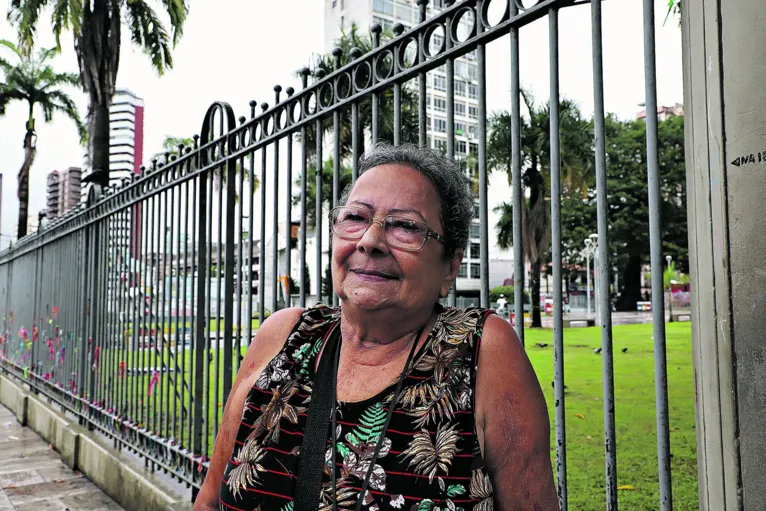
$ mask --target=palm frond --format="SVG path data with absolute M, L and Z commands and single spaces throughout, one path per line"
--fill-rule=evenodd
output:
M 8 13 L 8 17 L 17 28 L 19 40 L 19 49 L 22 54 L 29 55 L 34 45 L 37 25 L 42 10 L 46 7 L 48 0 L 25 0 L 13 3 Z
M 172 59 L 167 32 L 153 9 L 143 0 L 135 0 L 127 3 L 127 17 L 133 43 L 141 47 L 150 58 L 159 75 L 163 75 L 166 68 L 172 68 Z
M 61 112 L 65 114 L 76 124 L 81 144 L 85 144 L 88 139 L 88 134 L 86 125 L 83 123 L 80 117 L 75 103 L 68 95 L 60 91 L 54 91 L 49 94 L 50 99 L 55 100 L 52 103 L 53 109 Z
M 188 12 L 188 7 L 185 2 L 185 0 L 161 0 L 170 18 L 170 22 L 173 35 L 173 45 L 175 46 L 180 39 L 183 33 L 183 28 Z
M 4 46 L 8 48 L 12 51 L 17 55 L 19 59 L 20 59 L 24 58 L 20 50 L 17 45 L 16 45 L 12 42 L 8 40 L 2 39 L 0 39 L 0 46 Z

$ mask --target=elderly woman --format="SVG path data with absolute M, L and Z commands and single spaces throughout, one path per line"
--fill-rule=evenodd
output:
M 491 311 L 475 308 L 464 310 L 439 305 L 455 280 L 466 247 L 473 208 L 465 178 L 455 164 L 433 152 L 410 146 L 377 145 L 360 160 L 360 177 L 331 213 L 333 286 L 342 306 L 335 308 L 319 305 L 308 309 L 290 308 L 275 313 L 262 325 L 248 351 L 228 399 L 207 476 L 194 509 L 295 510 L 552 510 L 558 508 L 550 461 L 549 422 L 544 398 L 532 367 L 511 326 Z

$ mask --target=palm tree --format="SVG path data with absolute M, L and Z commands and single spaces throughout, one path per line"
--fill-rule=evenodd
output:
M 46 7 L 52 7 L 51 23 L 59 48 L 61 32 L 70 28 L 74 37 L 74 45 L 79 65 L 82 85 L 89 96 L 88 125 L 90 162 L 94 172 L 89 179 L 105 187 L 109 182 L 109 109 L 114 93 L 120 58 L 121 31 L 124 27 L 130 32 L 132 42 L 146 52 L 158 73 L 162 75 L 167 68 L 172 68 L 171 37 L 156 13 L 146 0 L 95 0 L 84 2 L 80 0 L 12 0 L 8 18 L 17 26 L 20 46 L 25 53 L 31 51 L 41 14 Z M 163 0 L 160 5 L 169 14 L 173 47 L 179 41 L 188 10 L 185 0 Z
M 416 89 L 405 84 L 402 88 L 401 101 L 402 142 L 418 142 L 418 98 Z M 342 49 L 341 67 L 353 61 L 351 54 L 353 49 L 357 49 L 363 56 L 374 49 L 371 34 L 363 35 L 356 24 L 353 24 L 348 32 L 343 31 L 340 37 L 334 41 L 336 47 Z M 380 95 L 379 110 L 379 135 L 381 139 L 393 141 L 394 123 L 394 112 L 393 89 L 387 89 Z M 351 155 L 353 138 L 351 109 L 347 108 L 341 111 L 340 120 L 340 152 L 341 160 L 345 160 Z M 365 145 L 365 133 L 364 126 L 372 126 L 372 106 L 370 101 L 362 101 L 359 105 L 359 129 L 357 141 L 360 155 L 364 153 Z M 327 75 L 335 69 L 335 56 L 331 53 L 316 55 L 309 74 L 316 79 L 320 70 Z M 309 128 L 306 136 L 309 149 L 312 154 L 316 145 L 314 130 Z M 388 29 L 381 33 L 381 43 L 394 38 L 394 33 Z M 333 128 L 332 118 L 324 118 L 323 123 L 324 132 L 330 132 Z
M 17 46 L 6 40 L 0 40 L 0 46 L 5 47 L 13 53 L 18 61 L 15 65 L 0 57 L 0 68 L 5 73 L 4 81 L 0 83 L 0 115 L 5 114 L 5 108 L 10 102 L 18 100 L 28 102 L 28 116 L 23 146 L 25 157 L 18 175 L 18 191 L 19 205 L 18 234 L 20 238 L 27 234 L 27 225 L 29 194 L 29 175 L 36 155 L 35 106 L 39 106 L 42 110 L 45 122 L 50 122 L 55 112 L 63 113 L 76 123 L 82 144 L 87 140 L 87 132 L 80 118 L 75 104 L 68 94 L 61 90 L 62 86 L 80 87 L 78 76 L 73 73 L 57 73 L 47 61 L 57 53 L 57 49 L 42 49 L 34 56 L 25 55 Z
M 529 93 L 522 91 L 522 97 L 530 115 L 521 118 L 522 185 L 527 192 L 521 204 L 522 212 L 522 241 L 524 258 L 531 264 L 530 283 L 532 327 L 541 327 L 540 296 L 541 269 L 547 258 L 550 239 L 550 218 L 549 203 L 545 193 L 550 187 L 550 107 L 548 103 L 538 107 Z M 584 193 L 591 178 L 590 151 L 592 140 L 588 121 L 583 120 L 578 107 L 574 102 L 565 99 L 560 102 L 560 114 L 562 193 Z M 488 170 L 506 170 L 510 184 L 511 179 L 511 112 L 504 111 L 496 114 L 490 119 L 490 136 L 488 144 Z M 502 215 L 496 226 L 498 233 L 498 243 L 501 248 L 512 247 L 513 237 L 512 203 L 504 203 L 494 209 Z

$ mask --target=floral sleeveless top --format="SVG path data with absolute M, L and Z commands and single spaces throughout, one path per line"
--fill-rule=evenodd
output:
M 493 509 L 492 487 L 482 459 L 475 427 L 474 390 L 483 323 L 491 311 L 476 308 L 460 309 L 437 305 L 438 318 L 427 340 L 414 357 L 381 447 L 362 509 L 366 511 L 400 510 L 413 511 L 487 511 Z M 304 312 L 280 352 L 268 365 L 250 391 L 246 400 L 232 456 L 224 472 L 219 491 L 219 509 L 226 510 L 292 511 L 301 447 L 314 380 L 316 358 L 323 344 L 340 322 L 340 309 L 319 305 Z M 336 488 L 337 510 L 354 509 L 375 448 L 379 440 L 395 389 L 396 380 L 378 395 L 361 402 L 339 402 L 337 408 L 337 430 L 329 432 L 320 511 L 332 511 L 331 454 L 330 434 L 336 434 Z

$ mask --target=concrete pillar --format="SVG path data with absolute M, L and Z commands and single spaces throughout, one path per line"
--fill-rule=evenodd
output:
M 695 371 L 700 507 L 704 510 L 766 510 L 766 226 L 764 222 L 766 199 L 766 0 L 683 0 L 682 8 L 685 96 L 686 142 L 689 213 L 689 249 L 692 277 L 693 307 L 693 343 Z

